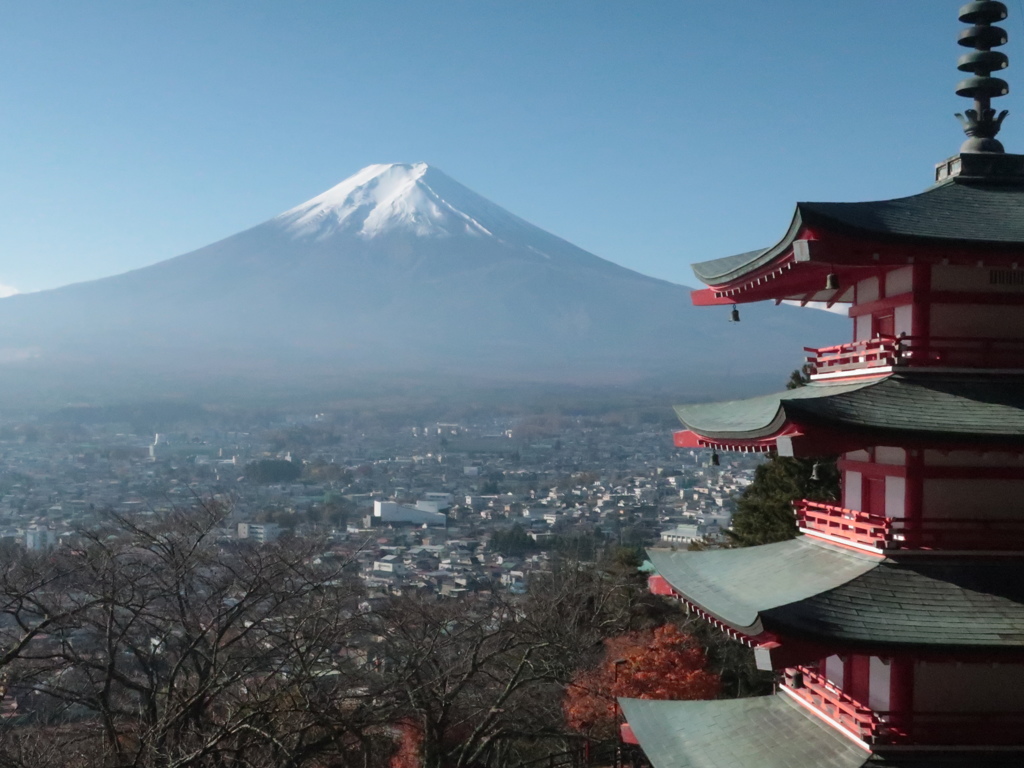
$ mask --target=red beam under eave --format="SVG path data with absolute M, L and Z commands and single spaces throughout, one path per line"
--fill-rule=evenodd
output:
M 805 225 L 795 234 L 785 250 L 769 263 L 730 282 L 691 292 L 692 302 L 698 306 L 744 303 L 789 297 L 810 291 L 824 290 L 824 275 L 838 272 L 841 286 L 856 281 L 865 269 L 886 270 L 912 264 L 943 264 L 1019 268 L 1024 267 L 1024 250 L 1015 244 L 1004 247 L 989 245 L 980 259 L 977 248 L 945 244 L 927 244 L 895 241 L 838 233 L 819 226 L 814 228 Z
M 713 289 L 708 288 L 706 289 L 691 290 L 691 300 L 693 305 L 698 306 L 707 306 L 732 305 L 736 303 L 732 298 L 718 297 Z
M 768 452 L 774 450 L 777 438 L 782 435 L 789 434 L 799 434 L 784 428 L 781 432 L 762 438 L 755 439 L 725 438 L 720 439 L 705 437 L 691 430 L 684 430 L 674 433 L 673 440 L 675 447 L 682 448 L 718 448 L 725 451 L 748 452 Z
M 649 590 L 652 594 L 664 596 L 674 596 L 675 592 L 665 578 L 659 575 L 653 575 L 648 578 L 648 586 Z
M 682 448 L 702 448 L 707 446 L 702 442 L 702 438 L 694 432 L 690 430 L 683 430 L 674 433 L 673 440 L 675 447 Z
M 631 726 L 627 723 L 622 723 L 620 726 L 620 739 L 624 744 L 639 745 L 639 742 L 633 732 Z
M 754 653 L 756 668 L 762 671 L 780 671 L 787 668 L 805 664 L 827 657 L 835 653 L 837 645 L 825 645 L 788 638 L 780 638 L 754 646 Z
M 776 451 L 782 456 L 804 458 L 812 458 L 841 454 L 879 444 L 882 439 L 891 441 L 892 437 L 885 438 L 875 435 L 838 431 L 833 427 L 816 428 L 790 423 L 775 433 L 758 439 L 714 438 L 703 436 L 691 430 L 683 430 L 673 434 L 674 447 L 696 449 L 718 449 L 723 451 L 764 453 Z M 900 439 L 899 444 L 906 445 L 908 441 Z M 933 445 L 930 441 L 921 447 Z
M 869 236 L 845 235 L 819 227 L 813 230 L 804 226 L 795 238 L 815 242 L 801 261 L 824 263 L 833 266 L 870 267 L 896 267 L 914 263 L 974 265 L 982 264 L 987 267 L 1003 266 L 1013 268 L 1024 265 L 1024 250 L 1016 243 L 1002 245 L 986 242 L 983 254 L 979 252 L 978 246 L 967 246 L 950 243 L 927 243 L 880 239 Z

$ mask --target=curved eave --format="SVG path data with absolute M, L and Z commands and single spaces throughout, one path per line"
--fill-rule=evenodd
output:
M 662 578 L 684 599 L 723 624 L 744 635 L 757 636 L 764 631 L 761 615 L 766 610 L 802 600 L 835 588 L 878 566 L 880 559 L 876 556 L 841 550 L 802 537 L 793 540 L 743 549 L 710 550 L 699 552 L 669 552 L 650 549 L 648 556 Z
M 692 268 L 697 278 L 709 286 L 722 286 L 762 268 L 766 267 L 792 251 L 792 244 L 803 226 L 800 211 L 798 207 L 784 236 L 779 242 L 770 247 L 735 255 L 694 264 Z
M 788 408 L 791 401 L 832 397 L 879 383 L 876 379 L 843 384 L 813 383 L 799 388 L 748 399 L 709 403 L 680 405 L 675 407 L 676 414 L 683 426 L 696 437 L 711 441 L 723 447 L 727 444 L 741 445 L 746 442 L 761 441 L 774 441 L 780 436 L 794 433 L 796 428 L 788 412 Z M 698 447 L 681 442 L 687 438 L 681 436 L 676 443 L 678 447 Z
M 888 200 L 851 203 L 798 203 L 785 237 L 771 247 L 692 265 L 695 275 L 710 288 L 692 292 L 693 303 L 700 305 L 749 302 L 767 299 L 838 302 L 851 300 L 848 290 L 824 291 L 823 275 L 838 271 L 842 286 L 851 282 L 843 272 L 886 265 L 932 262 L 977 264 L 979 257 L 989 266 L 1015 266 L 1024 261 L 1024 186 L 953 183 L 934 187 L 918 195 Z
M 789 541 L 749 548 L 690 552 L 649 551 L 648 556 L 660 575 L 676 594 L 713 620 L 748 638 L 768 634 L 826 646 L 896 649 L 907 648 L 962 654 L 978 652 L 1020 655 L 1024 648 L 1024 562 L 1018 559 L 1003 561 L 956 558 L 907 558 L 902 561 L 841 549 L 803 536 Z
M 718 447 L 728 450 L 768 450 L 776 446 L 783 455 L 815 455 L 809 451 L 837 448 L 843 450 L 895 440 L 898 445 L 1024 446 L 1024 378 L 1019 375 L 923 374 L 902 373 L 842 384 L 815 382 L 797 389 L 744 400 L 677 406 L 676 413 L 686 430 L 675 437 L 677 447 Z
M 871 759 L 866 747 L 839 733 L 782 695 L 722 701 L 668 701 L 619 699 L 619 705 L 636 739 L 654 768 L 702 768 L 709 766 L 745 768 L 861 768 Z

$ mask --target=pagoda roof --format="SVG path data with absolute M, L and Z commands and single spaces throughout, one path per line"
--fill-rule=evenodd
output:
M 785 236 L 775 246 L 695 264 L 693 270 L 699 279 L 709 285 L 721 285 L 739 279 L 769 264 L 792 249 L 794 242 L 809 230 L 816 232 L 826 231 L 873 241 L 914 242 L 933 245 L 939 243 L 960 246 L 1024 246 L 1024 184 L 983 182 L 969 179 L 954 179 L 912 196 L 888 200 L 850 203 L 804 202 L 798 203 L 790 226 Z
M 720 701 L 671 701 L 619 699 L 622 711 L 634 734 L 654 768 L 853 768 L 862 768 L 871 757 L 867 750 L 821 722 L 781 695 Z
M 679 595 L 731 628 L 751 637 L 767 632 L 810 640 L 840 640 L 856 645 L 910 646 L 949 649 L 1018 650 L 1024 646 L 1024 561 L 938 557 L 882 558 L 839 548 L 805 537 L 751 548 L 669 553 L 652 549 L 648 554 L 660 574 Z
M 800 602 L 774 608 L 762 614 L 765 624 L 785 626 L 789 632 L 803 636 L 844 640 L 853 643 L 880 643 L 886 645 L 1024 648 L 1024 563 L 1019 561 L 967 560 L 960 558 L 938 562 L 930 558 L 886 559 L 873 569 L 837 588 Z
M 878 440 L 891 435 L 901 440 L 954 440 L 959 443 L 1024 442 L 1024 377 L 1016 375 L 945 374 L 928 373 L 898 373 L 876 378 L 844 383 L 813 382 L 803 387 L 745 400 L 677 406 L 675 410 L 683 425 L 698 436 L 719 442 L 759 440 L 781 434 L 786 428 L 839 428 L 861 434 L 868 433 Z
M 654 768 L 967 768 L 1020 766 L 1024 758 L 1020 749 L 979 752 L 948 747 L 871 752 L 809 713 L 783 693 L 769 696 L 717 701 L 671 701 L 619 699 L 619 703 L 634 735 Z
M 660 575 L 678 592 L 716 618 L 746 634 L 761 634 L 760 613 L 771 608 L 799 602 L 840 586 L 876 567 L 880 561 L 877 556 L 838 549 L 802 538 L 743 549 L 726 549 L 695 552 L 670 552 L 662 550 L 649 550 L 648 556 Z

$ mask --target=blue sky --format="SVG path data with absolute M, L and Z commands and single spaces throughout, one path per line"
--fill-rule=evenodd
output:
M 689 263 L 768 245 L 783 235 L 796 200 L 856 200 L 910 195 L 928 186 L 933 164 L 955 153 L 963 137 L 953 113 L 970 105 L 954 95 L 958 2 L 942 0 L 862 0 L 826 3 L 807 0 L 618 0 L 373 0 L 55 2 L 0 3 L 0 284 L 32 291 L 114 274 L 175 256 L 245 229 L 313 196 L 370 163 L 426 161 L 522 217 L 605 258 L 653 276 L 690 284 Z M 1016 87 L 1024 22 L 1022 0 L 1010 0 L 1008 81 Z M 1024 113 L 1013 92 L 997 105 L 1012 110 L 1001 136 L 1009 151 L 1024 152 Z

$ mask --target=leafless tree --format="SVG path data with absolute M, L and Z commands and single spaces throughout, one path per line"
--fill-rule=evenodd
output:
M 279 546 L 227 549 L 216 542 L 223 509 L 202 507 L 152 522 L 112 515 L 107 526 L 83 535 L 81 548 L 59 551 L 38 567 L 50 580 L 38 580 L 24 606 L 15 601 L 25 590 L 7 589 L 8 612 L 21 634 L 5 650 L 9 670 L 7 695 L 18 700 L 21 712 L 9 721 L 4 744 L 12 761 L 36 751 L 35 768 L 44 767 L 48 743 L 65 743 L 89 765 L 147 768 L 281 767 L 363 764 L 381 720 L 367 692 L 358 647 L 358 588 L 342 567 L 325 568 L 318 560 L 316 542 L 293 542 Z
M 418 764 L 426 768 L 461 768 L 515 764 L 534 754 L 570 749 L 581 737 L 565 728 L 561 705 L 565 687 L 579 666 L 591 663 L 601 654 L 603 639 L 656 621 L 645 614 L 649 608 L 665 611 L 662 603 L 644 598 L 643 581 L 604 569 L 569 562 L 534 581 L 528 595 L 519 598 L 493 592 L 449 601 L 410 596 L 392 600 L 378 616 L 385 682 L 382 687 L 395 721 L 405 723 L 419 742 Z

